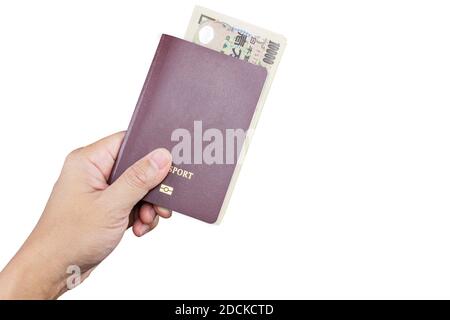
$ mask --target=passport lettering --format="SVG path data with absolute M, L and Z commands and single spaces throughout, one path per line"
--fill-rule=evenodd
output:
M 171 173 L 175 175 L 180 176 L 189 180 L 191 179 L 194 174 L 194 173 L 177 167 L 172 165 L 169 170 L 169 173 Z

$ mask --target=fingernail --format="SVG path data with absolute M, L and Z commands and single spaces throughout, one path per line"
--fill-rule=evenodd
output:
M 167 216 L 171 214 L 171 211 L 169 209 L 162 207 L 158 206 L 158 209 L 162 214 Z
M 144 224 L 141 230 L 140 235 L 141 236 L 143 236 L 144 235 L 150 231 L 150 226 L 146 224 Z
M 158 169 L 162 169 L 166 167 L 171 161 L 171 156 L 170 152 L 166 149 L 162 148 L 158 149 L 157 149 L 150 153 L 149 158 L 155 163 L 158 168 Z

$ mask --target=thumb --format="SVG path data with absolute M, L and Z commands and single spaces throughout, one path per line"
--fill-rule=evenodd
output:
M 112 184 L 105 190 L 106 196 L 111 204 L 112 202 L 116 208 L 131 210 L 149 191 L 160 183 L 166 176 L 169 170 L 172 159 L 169 151 L 163 148 L 158 148 L 139 160 L 130 167 Z

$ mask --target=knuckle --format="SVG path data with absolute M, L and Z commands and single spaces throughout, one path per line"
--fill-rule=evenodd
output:
M 130 187 L 140 189 L 147 189 L 149 184 L 150 178 L 146 170 L 142 164 L 138 163 L 136 163 L 128 169 L 125 173 L 125 181 Z
M 74 160 L 78 159 L 80 155 L 81 151 L 82 148 L 78 148 L 72 151 L 66 156 L 65 161 L 66 163 L 71 162 Z

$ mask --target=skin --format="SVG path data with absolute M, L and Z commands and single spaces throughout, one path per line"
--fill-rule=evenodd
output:
M 77 265 L 81 273 L 80 283 L 114 250 L 121 240 L 126 230 L 131 227 L 134 234 L 139 237 L 149 232 L 157 226 L 159 217 L 170 218 L 171 212 L 167 209 L 140 202 L 147 192 L 159 184 L 168 173 L 171 162 L 171 154 L 165 149 L 156 149 L 138 161 L 128 169 L 110 186 L 107 182 L 124 136 L 124 132 L 119 132 L 85 147 L 74 150 L 67 157 L 59 177 L 55 184 L 41 218 L 28 238 L 17 253 L 0 274 L 0 299 L 55 299 L 68 290 L 67 281 L 71 274 L 67 272 L 69 266 Z

